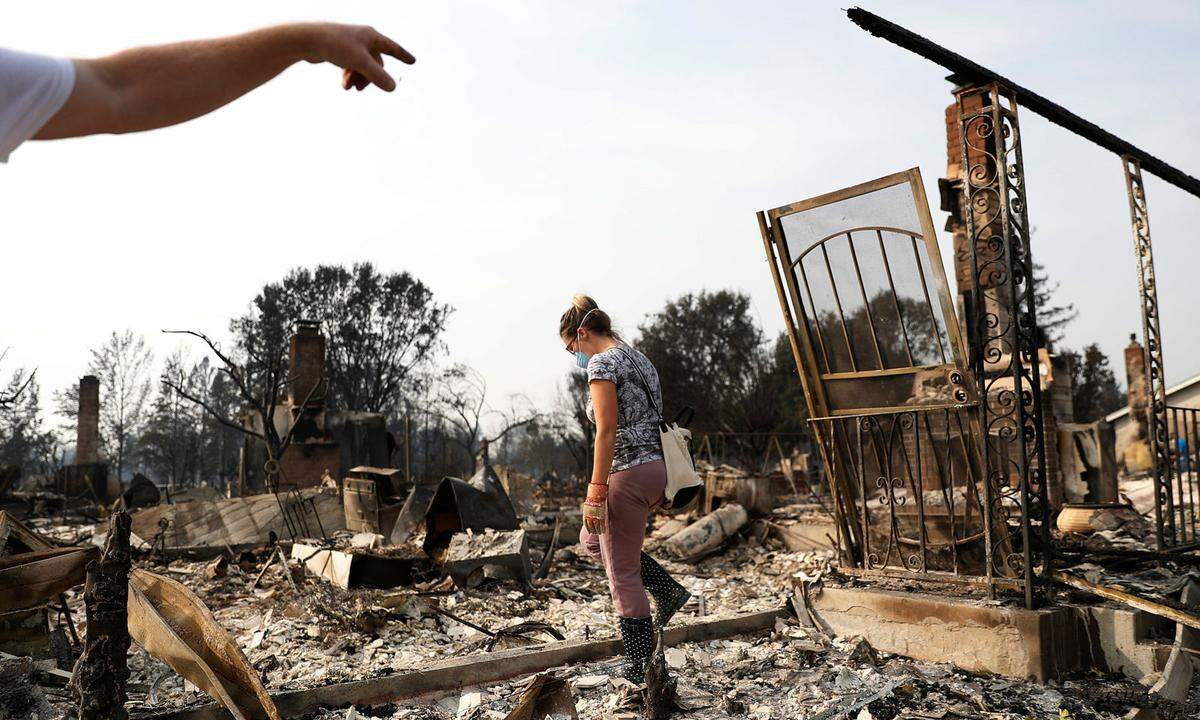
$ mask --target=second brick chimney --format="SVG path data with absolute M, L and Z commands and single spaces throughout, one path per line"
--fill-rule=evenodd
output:
M 296 407 L 305 402 L 305 398 L 310 398 L 307 407 L 312 408 L 322 407 L 324 403 L 325 388 L 322 379 L 325 355 L 325 339 L 321 333 L 319 323 L 311 320 L 299 320 L 290 341 L 289 351 L 290 395 L 292 406 Z
M 1137 424 L 1139 437 L 1145 437 L 1147 420 L 1146 413 L 1149 403 L 1149 389 L 1147 385 L 1146 362 L 1146 355 L 1144 347 L 1137 342 L 1136 335 L 1130 334 L 1130 344 L 1125 348 L 1124 355 L 1127 379 L 1128 399 L 1128 405 L 1131 416 Z
M 91 374 L 81 378 L 79 384 L 79 402 L 77 422 L 77 441 L 75 459 L 75 464 L 89 464 L 99 462 L 99 379 Z

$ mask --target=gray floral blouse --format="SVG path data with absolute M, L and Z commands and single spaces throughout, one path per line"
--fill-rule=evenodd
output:
M 623 345 L 592 356 L 587 365 L 588 381 L 605 380 L 613 382 L 616 386 L 618 418 L 611 471 L 616 472 L 649 462 L 663 459 L 660 432 L 658 426 L 662 404 L 661 388 L 657 372 L 650 360 L 638 350 Z M 649 386 L 654 402 L 652 407 L 634 362 Z M 594 425 L 595 417 L 590 396 L 586 407 L 588 418 Z

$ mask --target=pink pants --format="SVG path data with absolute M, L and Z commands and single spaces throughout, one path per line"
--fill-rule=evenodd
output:
M 641 576 L 640 556 L 649 515 L 663 499 L 666 482 L 666 464 L 661 460 L 642 464 L 610 475 L 607 499 L 607 526 L 605 534 L 597 535 L 583 529 L 580 535 L 580 541 L 590 556 L 603 564 L 609 581 L 610 591 L 617 614 L 622 617 L 646 618 L 651 615 L 649 600 Z

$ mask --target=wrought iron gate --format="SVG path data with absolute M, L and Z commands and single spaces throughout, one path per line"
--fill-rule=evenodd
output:
M 999 516 L 1010 509 L 995 502 L 979 460 L 978 396 L 952 304 L 918 169 L 913 169 L 758 215 L 817 439 L 835 502 L 844 566 L 861 572 L 934 574 L 951 577 L 992 576 L 992 536 Z
M 1008 421 L 996 417 L 1029 387 L 996 369 L 1012 370 L 984 346 L 974 374 L 960 333 L 918 169 L 914 169 L 759 214 L 759 224 L 834 501 L 844 569 L 852 573 L 914 576 L 946 581 L 1010 584 L 1026 588 L 1027 604 L 1033 605 L 1034 565 L 1026 489 L 1037 486 L 1018 480 L 1015 468 L 1027 469 L 1024 456 L 1007 451 L 1020 416 L 1010 409 Z M 999 231 L 990 224 L 978 227 L 980 241 L 986 243 Z M 981 404 L 977 376 L 987 384 L 989 401 Z M 989 320 L 982 325 L 1000 334 L 1012 330 Z

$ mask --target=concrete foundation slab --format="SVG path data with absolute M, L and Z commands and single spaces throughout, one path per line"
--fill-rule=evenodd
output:
M 878 650 L 929 662 L 948 662 L 964 669 L 1044 682 L 1068 672 L 1092 669 L 1122 673 L 1137 680 L 1161 670 L 1165 659 L 1164 645 L 1154 643 L 1151 636 L 1169 637 L 1174 627 L 1146 614 L 1108 606 L 1059 606 L 1035 610 L 965 599 L 919 593 L 863 588 L 827 587 L 813 599 L 814 610 L 827 629 L 842 637 L 861 636 Z

